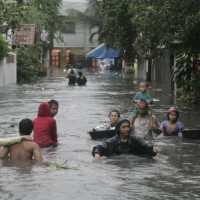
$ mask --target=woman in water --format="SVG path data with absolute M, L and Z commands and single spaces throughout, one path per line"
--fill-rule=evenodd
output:
M 117 110 L 112 110 L 109 114 L 109 122 L 105 122 L 104 124 L 97 126 L 94 128 L 93 127 L 93 131 L 104 130 L 115 129 L 116 124 L 118 120 L 120 117 L 120 112 Z

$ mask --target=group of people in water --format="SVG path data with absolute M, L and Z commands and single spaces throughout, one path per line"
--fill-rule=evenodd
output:
M 112 110 L 109 114 L 109 122 L 94 128 L 93 131 L 104 130 L 110 130 L 115 129 L 116 133 L 114 137 L 106 140 L 100 145 L 95 146 L 92 151 L 95 160 L 99 160 L 103 156 L 109 156 L 113 154 L 118 154 L 127 153 L 139 155 L 145 155 L 154 156 L 161 151 L 161 149 L 150 144 L 145 141 L 147 135 L 153 132 L 158 136 L 161 132 L 165 136 L 178 136 L 179 132 L 184 129 L 184 125 L 178 121 L 179 113 L 175 107 L 170 107 L 167 112 L 167 119 L 160 124 L 151 110 L 148 105 L 153 103 L 153 99 L 148 92 L 148 84 L 145 82 L 141 82 L 139 86 L 140 91 L 135 94 L 132 101 L 136 104 L 131 116 L 128 119 L 120 117 L 120 112 L 117 110 Z M 21 159 L 26 160 L 34 158 L 37 161 L 42 161 L 43 159 L 41 152 L 41 148 L 50 147 L 55 147 L 58 145 L 56 121 L 54 118 L 58 111 L 59 105 L 56 100 L 51 100 L 48 102 L 41 102 L 38 108 L 37 117 L 32 120 L 30 119 L 22 119 L 19 124 L 19 137 L 0 139 L 0 145 L 5 147 L 0 151 L 0 158 L 2 159 L 10 157 L 11 160 L 16 160 Z M 32 141 L 31 134 L 33 130 L 33 139 Z
M 179 132 L 184 129 L 184 125 L 178 121 L 179 116 L 179 112 L 174 106 L 170 107 L 167 111 L 167 120 L 160 123 L 150 109 L 148 105 L 153 103 L 153 99 L 148 92 L 148 82 L 141 82 L 139 86 L 140 91 L 135 94 L 132 101 L 136 104 L 131 116 L 127 119 L 120 118 L 120 114 L 118 110 L 112 110 L 109 114 L 109 121 L 108 125 L 99 125 L 92 130 L 96 131 L 104 129 L 105 130 L 113 129 L 114 126 L 116 131 L 116 136 L 105 141 L 100 145 L 94 146 L 92 153 L 95 159 L 95 160 L 99 160 L 102 156 L 109 156 L 113 154 L 118 154 L 127 153 L 139 155 L 147 155 L 154 156 L 162 150 L 158 147 L 155 147 L 145 141 L 148 135 L 153 133 L 156 135 L 163 133 L 164 136 L 178 136 Z M 150 139 L 153 139 L 152 134 Z
M 76 69 L 71 65 L 69 69 L 65 70 L 66 72 L 66 76 L 64 77 L 68 78 L 69 82 L 68 80 L 68 85 L 74 86 L 77 83 L 79 86 L 86 85 L 87 81 L 87 78 L 84 76 L 83 75 L 82 71 L 78 71 L 78 78 L 76 75 Z
M 40 103 L 38 110 L 37 117 L 32 120 L 27 118 L 21 120 L 19 124 L 19 136 L 4 139 L 0 139 L 0 146 L 4 146 L 0 153 L 0 159 L 4 159 L 9 157 L 12 160 L 32 160 L 33 156 L 35 161 L 44 161 L 41 152 L 41 148 L 48 147 L 55 147 L 58 145 L 56 120 L 54 118 L 58 111 L 59 105 L 56 100 L 51 100 L 48 102 L 44 102 Z M 33 130 L 33 140 L 31 134 Z

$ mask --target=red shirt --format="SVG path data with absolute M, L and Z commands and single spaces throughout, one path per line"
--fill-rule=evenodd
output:
M 48 145 L 53 145 L 57 146 L 58 143 L 57 138 L 57 131 L 56 122 L 54 118 L 50 117 L 51 116 L 50 111 L 50 107 L 48 103 L 44 102 L 42 103 L 41 103 L 38 109 L 38 117 L 37 117 L 33 120 L 34 126 L 34 132 L 33 139 L 40 147 L 44 147 Z

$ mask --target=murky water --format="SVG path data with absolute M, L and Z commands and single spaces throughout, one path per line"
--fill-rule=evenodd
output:
M 1 112 L 0 125 L 1 129 L 0 134 L 1 137 L 10 136 L 18 133 L 18 124 L 21 119 L 27 117 L 33 119 L 36 115 L 38 106 L 40 102 L 52 99 L 57 99 L 60 105 L 58 114 L 56 117 L 58 129 L 59 141 L 59 146 L 55 149 L 42 149 L 44 159 L 56 163 L 62 163 L 68 160 L 68 165 L 78 169 L 58 169 L 54 166 L 44 167 L 22 162 L 11 164 L 0 161 L 0 189 L 1 195 L 0 199 L 19 200 L 28 200 L 33 199 L 42 200 L 47 199 L 52 200 L 56 199 L 61 200 L 72 199 L 91 200 L 95 199 L 102 200 L 130 199 L 139 200 L 144 199 L 148 200 L 179 199 L 200 199 L 200 165 L 199 152 L 200 148 L 199 141 L 184 140 L 181 136 L 176 138 L 159 138 L 154 143 L 162 148 L 162 153 L 153 159 L 140 157 L 132 155 L 126 155 L 114 156 L 110 158 L 105 158 L 100 162 L 93 162 L 91 151 L 93 146 L 100 143 L 100 141 L 92 141 L 86 131 L 97 125 L 102 121 L 107 120 L 107 115 L 111 109 L 119 109 L 124 117 L 129 116 L 133 108 L 131 100 L 134 92 L 138 90 L 136 82 L 130 77 L 115 73 L 99 74 L 84 72 L 88 80 L 87 86 L 68 86 L 67 82 L 62 71 L 56 70 L 48 77 L 39 81 L 35 84 L 29 85 L 19 85 L 0 88 L 0 108 Z M 162 122 L 166 117 L 165 110 L 173 103 L 170 93 L 163 88 L 159 88 L 159 84 L 156 86 L 152 85 L 151 94 L 157 100 L 152 108 Z M 200 110 L 199 106 L 183 106 L 178 105 L 180 112 L 180 120 L 188 127 L 199 128 Z

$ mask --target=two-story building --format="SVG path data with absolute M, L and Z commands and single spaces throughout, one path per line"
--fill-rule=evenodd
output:
M 53 44 L 53 48 L 51 51 L 51 66 L 55 66 L 63 68 L 64 67 L 68 64 L 72 64 L 75 65 L 79 62 L 83 64 L 82 65 L 86 64 L 85 55 L 87 52 L 98 46 L 98 42 L 97 38 L 98 37 L 94 38 L 93 44 L 89 41 L 90 31 L 89 25 L 84 22 L 85 21 L 76 20 L 72 18 L 69 17 L 67 9 L 75 9 L 80 11 L 83 12 L 86 10 L 87 6 L 87 2 L 77 2 L 79 1 L 67 2 L 63 1 L 63 5 L 60 11 L 61 16 L 64 18 L 65 24 L 65 29 L 64 29 L 62 34 L 63 40 L 54 39 Z

